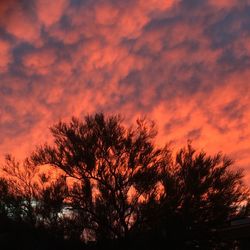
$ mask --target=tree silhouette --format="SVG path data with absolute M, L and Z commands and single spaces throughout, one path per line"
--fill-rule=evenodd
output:
M 54 141 L 51 145 L 46 144 L 39 147 L 21 164 L 12 157 L 7 155 L 3 169 L 5 174 L 0 181 L 0 220 L 5 221 L 9 218 L 43 230 L 58 239 L 66 239 L 76 242 L 80 239 L 87 243 L 94 240 L 96 248 L 103 248 L 105 242 L 114 244 L 114 249 L 119 248 L 127 249 L 144 247 L 145 249 L 156 248 L 157 244 L 165 243 L 173 249 L 191 249 L 198 247 L 205 249 L 218 249 L 221 242 L 213 232 L 229 219 L 249 214 L 249 203 L 243 208 L 243 202 L 248 201 L 249 197 L 247 190 L 242 181 L 242 171 L 234 169 L 232 160 L 220 153 L 213 156 L 195 150 L 190 143 L 175 154 L 168 146 L 160 148 L 155 145 L 156 131 L 153 123 L 146 120 L 138 120 L 135 126 L 125 127 L 120 116 L 110 116 L 106 117 L 102 114 L 97 114 L 93 116 L 86 116 L 83 121 L 74 118 L 68 123 L 60 122 L 51 128 Z M 56 178 L 47 171 L 49 166 L 56 172 Z M 222 242 L 229 247 L 233 242 Z
M 60 215 L 64 206 L 64 200 L 68 194 L 68 189 L 65 176 L 60 174 L 55 178 L 53 178 L 47 173 L 40 172 L 39 168 L 38 168 L 27 159 L 22 164 L 18 162 L 11 156 L 7 154 L 5 163 L 2 169 L 4 176 L 0 181 L 0 202 L 1 214 L 3 214 L 15 221 L 23 222 L 27 225 L 45 229 L 58 237 L 63 238 L 65 233 L 69 234 L 70 230 L 64 227 L 66 220 L 63 215 Z
M 51 129 L 54 139 L 54 146 L 45 145 L 39 148 L 32 156 L 32 160 L 36 165 L 49 164 L 54 166 L 64 171 L 71 180 L 72 187 L 69 196 L 70 207 L 77 213 L 82 223 L 82 228 L 85 233 L 85 237 L 92 235 L 95 240 L 115 239 L 126 237 L 132 232 L 138 231 L 144 222 L 145 219 L 140 209 L 142 205 L 152 200 L 156 199 L 157 194 L 158 174 L 159 169 L 165 164 L 165 159 L 162 159 L 161 154 L 162 150 L 154 148 L 153 140 L 156 134 L 153 125 L 141 120 L 137 120 L 137 126 L 126 129 L 122 124 L 120 116 L 113 116 L 105 118 L 103 114 L 98 114 L 94 116 L 87 116 L 83 123 L 74 117 L 69 124 L 60 122 Z
M 5 202 L 5 206 L 12 218 L 17 216 L 21 220 L 31 224 L 34 224 L 36 220 L 32 203 L 33 203 L 35 198 L 38 194 L 38 190 L 34 181 L 34 177 L 37 172 L 37 168 L 32 168 L 26 160 L 22 165 L 14 159 L 11 155 L 7 155 L 5 159 L 5 163 L 1 170 L 4 172 L 4 181 L 7 187 L 3 193 L 3 199 L 9 198 L 7 202 Z
M 159 204 L 159 215 L 157 215 L 161 221 L 158 225 L 161 224 L 161 230 L 165 230 L 173 239 L 178 231 L 178 240 L 190 238 L 203 240 L 207 237 L 210 241 L 212 240 L 211 229 L 220 226 L 228 220 L 235 217 L 239 213 L 239 209 L 242 205 L 242 202 L 247 200 L 248 192 L 242 181 L 242 170 L 238 170 L 232 169 L 233 161 L 220 153 L 213 156 L 209 156 L 204 152 L 197 152 L 189 143 L 186 148 L 181 149 L 177 154 L 175 159 L 172 160 L 168 170 L 162 173 L 162 182 L 164 187 L 165 193 Z M 194 243 L 197 245 L 197 241 Z

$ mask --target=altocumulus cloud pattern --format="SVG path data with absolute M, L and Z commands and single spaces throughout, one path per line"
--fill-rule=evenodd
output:
M 48 127 L 60 119 L 67 120 L 73 115 L 78 116 L 100 111 L 108 113 L 122 113 L 129 122 L 142 115 L 146 115 L 157 122 L 159 130 L 159 143 L 172 140 L 178 147 L 189 139 L 193 140 L 195 145 L 212 152 L 222 150 L 236 159 L 239 166 L 250 170 L 250 47 L 250 0 L 244 0 L 125 0 L 70 0 L 30 0 L 26 1 L 4 0 L 0 3 L 0 109 L 0 154 L 10 152 L 21 158 L 31 151 L 35 145 L 48 139 L 49 133 Z

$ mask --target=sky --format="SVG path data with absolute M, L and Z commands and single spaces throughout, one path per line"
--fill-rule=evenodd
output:
M 81 117 L 98 112 L 110 114 L 122 114 L 128 124 L 137 118 L 145 116 L 155 121 L 159 131 L 157 139 L 160 144 L 170 142 L 177 148 L 186 144 L 187 140 L 192 140 L 194 146 L 210 153 L 223 152 L 236 160 L 236 167 L 245 168 L 246 180 L 250 182 L 250 17 L 250 0 L 61 0 L 0 0 L 0 158 L 4 159 L 4 154 L 11 153 L 19 159 L 26 157 L 38 145 L 52 139 L 48 128 L 60 120 L 67 121 L 73 116 Z

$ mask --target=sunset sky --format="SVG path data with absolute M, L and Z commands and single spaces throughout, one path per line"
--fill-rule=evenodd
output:
M 49 127 L 59 120 L 69 120 L 72 115 L 80 117 L 100 111 L 110 114 L 121 114 L 125 117 L 128 124 L 143 115 L 156 121 L 159 131 L 158 140 L 160 144 L 171 141 L 173 146 L 177 148 L 185 144 L 188 139 L 192 140 L 194 145 L 211 153 L 222 151 L 236 160 L 236 165 L 244 168 L 250 182 L 250 0 L 54 0 L 0 0 L 0 148 L 1 162 L 7 152 L 22 160 L 37 145 L 49 140 Z

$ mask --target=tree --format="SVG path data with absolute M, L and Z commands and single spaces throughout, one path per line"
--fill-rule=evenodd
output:
M 161 229 L 173 236 L 178 231 L 178 240 L 187 238 L 203 240 L 208 237 L 211 241 L 212 237 L 210 229 L 220 226 L 228 220 L 234 218 L 239 213 L 243 202 L 247 200 L 248 192 L 242 181 L 243 174 L 241 170 L 237 170 L 233 168 L 233 161 L 229 158 L 219 153 L 214 156 L 208 156 L 204 151 L 198 152 L 189 143 L 186 148 L 181 149 L 177 154 L 175 160 L 173 156 L 168 170 L 162 173 L 162 181 L 165 191 L 158 209 L 160 210 L 158 215 L 161 220 Z
M 51 128 L 54 141 L 51 145 L 46 144 L 38 147 L 23 164 L 19 164 L 11 157 L 7 157 L 5 169 L 6 175 L 0 183 L 0 212 L 4 215 L 10 213 L 20 219 L 31 222 L 44 228 L 52 234 L 69 239 L 82 239 L 86 242 L 95 241 L 103 246 L 104 241 L 111 242 L 138 242 L 135 248 L 146 247 L 154 247 L 157 242 L 165 242 L 174 249 L 192 249 L 197 246 L 206 249 L 217 249 L 215 237 L 212 229 L 219 227 L 229 219 L 249 212 L 249 204 L 242 210 L 242 203 L 248 200 L 249 195 L 242 181 L 243 172 L 234 168 L 232 160 L 220 153 L 210 157 L 203 151 L 197 151 L 189 144 L 175 155 L 168 146 L 158 148 L 155 144 L 156 131 L 153 123 L 145 120 L 138 120 L 135 126 L 125 127 L 120 116 L 110 116 L 106 117 L 102 114 L 97 114 L 93 116 L 86 116 L 83 121 L 74 118 L 68 123 L 60 122 Z M 43 166 L 55 169 L 60 174 L 53 180 L 48 173 L 39 173 Z
M 7 155 L 2 170 L 4 174 L 0 181 L 0 212 L 9 218 L 14 221 L 23 223 L 29 226 L 46 229 L 46 230 L 59 237 L 64 237 L 64 226 L 65 218 L 59 214 L 62 212 L 64 205 L 64 200 L 67 196 L 67 186 L 65 176 L 58 173 L 55 178 L 50 177 L 48 169 L 44 173 L 38 168 L 27 158 L 22 164 L 16 160 L 11 155 Z
M 32 203 L 34 202 L 35 198 L 38 194 L 37 183 L 33 180 L 37 173 L 37 168 L 32 167 L 26 160 L 23 164 L 16 161 L 15 158 L 8 154 L 5 159 L 5 163 L 2 167 L 2 171 L 4 174 L 4 176 L 2 184 L 6 182 L 6 188 L 2 200 L 5 200 L 5 206 L 9 216 L 29 223 L 34 224 L 36 220 Z
M 166 163 L 166 159 L 162 157 L 162 150 L 155 147 L 153 140 L 156 134 L 153 124 L 142 120 L 137 120 L 137 126 L 128 128 L 122 125 L 122 119 L 118 116 L 112 116 L 105 118 L 103 114 L 97 114 L 94 116 L 87 116 L 83 122 L 74 117 L 69 124 L 61 122 L 51 128 L 51 131 L 54 138 L 54 146 L 45 145 L 37 149 L 33 154 L 31 158 L 33 163 L 37 165 L 49 164 L 64 171 L 69 178 L 72 187 L 70 191 L 68 201 L 69 205 L 82 223 L 83 237 L 87 238 L 91 236 L 96 240 L 115 239 L 123 238 L 140 230 L 143 225 L 146 218 L 143 216 L 141 207 L 148 203 L 152 200 L 156 200 L 158 193 L 158 172 Z

